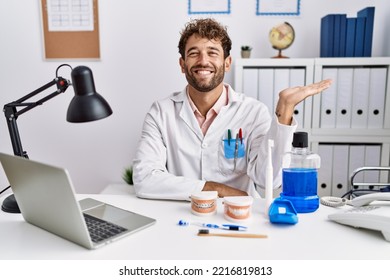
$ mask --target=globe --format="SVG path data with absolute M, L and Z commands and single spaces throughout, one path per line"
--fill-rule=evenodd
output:
M 282 50 L 284 50 L 291 46 L 294 40 L 295 36 L 295 32 L 292 26 L 287 22 L 283 22 L 275 26 L 270 30 L 269 35 L 269 40 L 273 48 L 279 51 L 278 55 L 273 58 L 286 58 L 288 57 L 282 55 Z

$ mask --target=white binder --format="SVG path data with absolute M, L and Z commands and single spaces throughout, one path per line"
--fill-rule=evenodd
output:
M 292 68 L 290 71 L 290 81 L 289 83 L 290 87 L 303 86 L 305 85 L 305 69 L 301 68 Z M 301 102 L 295 107 L 294 116 L 298 123 L 298 128 L 303 128 L 304 115 L 304 111 L 305 101 Z
M 353 68 L 338 68 L 337 89 L 336 113 L 336 128 L 351 128 L 351 111 L 352 101 L 353 79 Z
M 349 178 L 352 174 L 355 169 L 359 168 L 364 167 L 365 163 L 365 145 L 350 145 L 349 150 L 349 171 L 348 169 Z M 360 183 L 364 182 L 364 174 L 361 172 L 354 177 L 354 182 L 356 183 Z M 363 189 L 360 186 L 359 189 Z
M 370 68 L 370 86 L 369 91 L 368 114 L 368 125 L 367 123 L 368 128 L 383 128 L 384 120 L 385 97 L 386 93 L 387 72 L 387 68 L 383 67 L 379 68 Z
M 365 150 L 365 162 L 364 166 L 375 167 L 376 167 L 380 166 L 381 150 L 381 145 L 366 145 Z M 367 183 L 378 183 L 379 181 L 379 171 L 366 171 L 368 172 L 364 172 L 364 182 Z M 376 186 L 375 189 L 379 189 Z
M 333 145 L 325 144 L 320 144 L 318 147 L 318 153 L 321 159 L 321 166 L 318 171 L 318 195 L 321 197 L 325 196 L 329 196 L 331 195 L 332 185 L 331 187 L 332 181 L 332 171 L 333 149 Z
M 243 72 L 243 93 L 247 96 L 254 97 L 252 98 L 258 99 L 258 70 L 256 69 L 252 69 L 248 68 L 250 69 L 244 69 Z
M 273 95 L 274 97 L 274 73 L 273 69 L 269 68 L 260 68 L 258 72 L 258 82 L 259 80 L 258 89 L 258 99 L 262 102 L 268 107 L 271 114 L 273 114 L 275 109 L 274 106 Z
M 370 83 L 370 68 L 355 68 L 354 71 L 353 87 L 352 110 L 351 124 L 351 128 L 366 128 L 368 120 L 368 99 Z
M 338 83 L 337 79 L 337 75 L 338 69 L 336 68 L 324 68 L 322 74 L 322 79 L 332 79 L 332 86 L 325 90 L 321 94 L 321 103 L 320 124 L 320 128 L 335 128 L 336 116 L 336 103 L 337 83 Z
M 349 154 L 349 145 L 333 145 L 333 157 L 332 180 L 332 188 L 331 195 L 336 197 L 340 197 L 345 194 L 348 190 L 349 182 L 348 172 Z
M 279 93 L 283 90 L 287 88 L 289 88 L 290 78 L 290 70 L 287 68 L 276 68 L 274 71 L 274 108 L 275 108 L 279 98 Z

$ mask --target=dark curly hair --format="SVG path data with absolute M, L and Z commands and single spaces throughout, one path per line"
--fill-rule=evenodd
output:
M 216 21 L 210 18 L 204 19 L 196 19 L 192 20 L 186 24 L 184 29 L 182 30 L 181 35 L 178 46 L 181 57 L 185 60 L 185 47 L 188 40 L 193 34 L 197 34 L 203 38 L 206 38 L 210 40 L 214 39 L 215 40 L 220 40 L 224 53 L 224 58 L 227 58 L 230 54 L 232 43 L 230 38 L 227 32 L 227 28 Z

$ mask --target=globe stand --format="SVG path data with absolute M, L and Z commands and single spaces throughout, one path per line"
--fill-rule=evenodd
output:
M 278 50 L 278 55 L 270 58 L 288 58 L 290 57 L 284 56 L 282 54 L 282 50 Z

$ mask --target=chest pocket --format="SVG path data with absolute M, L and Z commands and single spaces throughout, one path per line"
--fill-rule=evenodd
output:
M 222 174 L 226 174 L 238 173 L 238 174 L 246 172 L 247 160 L 245 148 L 245 139 L 224 139 L 220 142 L 218 154 L 218 159 L 219 169 Z

